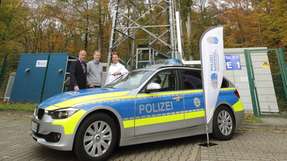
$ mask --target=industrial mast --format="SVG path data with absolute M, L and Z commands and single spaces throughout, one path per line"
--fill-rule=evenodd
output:
M 127 45 L 129 50 L 130 59 L 125 64 L 133 68 L 138 68 L 145 65 L 155 63 L 156 57 L 165 58 L 176 58 L 178 54 L 178 42 L 176 20 L 176 9 L 175 0 L 111 0 L 109 5 L 110 13 L 112 17 L 112 28 L 109 47 L 108 58 L 108 64 L 110 64 L 111 56 L 112 52 L 117 50 L 122 45 Z

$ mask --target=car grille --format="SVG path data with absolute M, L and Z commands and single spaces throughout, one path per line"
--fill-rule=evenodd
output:
M 38 119 L 41 120 L 43 118 L 45 111 L 44 109 L 39 108 L 38 107 L 37 112 L 36 114 Z

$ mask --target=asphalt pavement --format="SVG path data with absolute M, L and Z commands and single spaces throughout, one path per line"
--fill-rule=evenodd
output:
M 245 123 L 235 134 L 232 140 L 228 141 L 223 141 L 211 140 L 211 142 L 217 144 L 217 145 L 209 147 L 203 147 L 198 144 L 205 142 L 205 135 L 198 136 L 144 144 L 122 147 L 116 150 L 114 155 L 110 159 L 110 161 L 192 161 L 196 160 L 209 161 L 213 160 L 226 161 L 241 160 L 248 161 L 253 161 L 257 160 L 264 161 L 287 161 L 287 119 L 279 117 L 263 117 L 263 123 Z M 30 128 L 31 120 L 31 113 L 23 112 L 2 112 L 0 114 L 0 161 L 78 161 L 72 152 L 63 152 L 49 149 L 38 144 L 31 138 L 31 132 Z

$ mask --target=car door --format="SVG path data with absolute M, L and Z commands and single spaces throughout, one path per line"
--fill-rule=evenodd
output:
M 184 114 L 182 113 L 184 110 L 183 102 L 183 98 L 178 92 L 178 87 L 179 89 L 178 82 L 179 82 L 178 78 L 178 74 L 176 70 L 163 70 L 155 74 L 145 86 L 137 96 L 136 104 L 136 108 L 135 117 L 136 115 L 135 124 L 135 135 L 140 135 L 159 132 L 167 131 L 177 129 L 184 125 Z M 161 88 L 159 90 L 153 91 L 148 91 L 147 86 L 152 83 L 160 84 Z
M 180 85 L 180 89 L 184 95 L 184 100 L 185 116 L 184 116 L 188 127 L 196 126 L 199 125 L 204 124 L 205 120 L 204 102 L 203 97 L 202 83 L 201 76 L 201 72 L 200 70 L 188 69 L 181 69 L 180 71 L 179 69 Z

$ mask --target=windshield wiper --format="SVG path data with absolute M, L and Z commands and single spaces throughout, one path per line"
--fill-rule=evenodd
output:
M 105 86 L 107 88 L 114 88 L 113 85 L 115 83 L 119 80 L 124 76 L 128 74 L 121 74 L 118 78 L 114 80 L 110 83 Z

